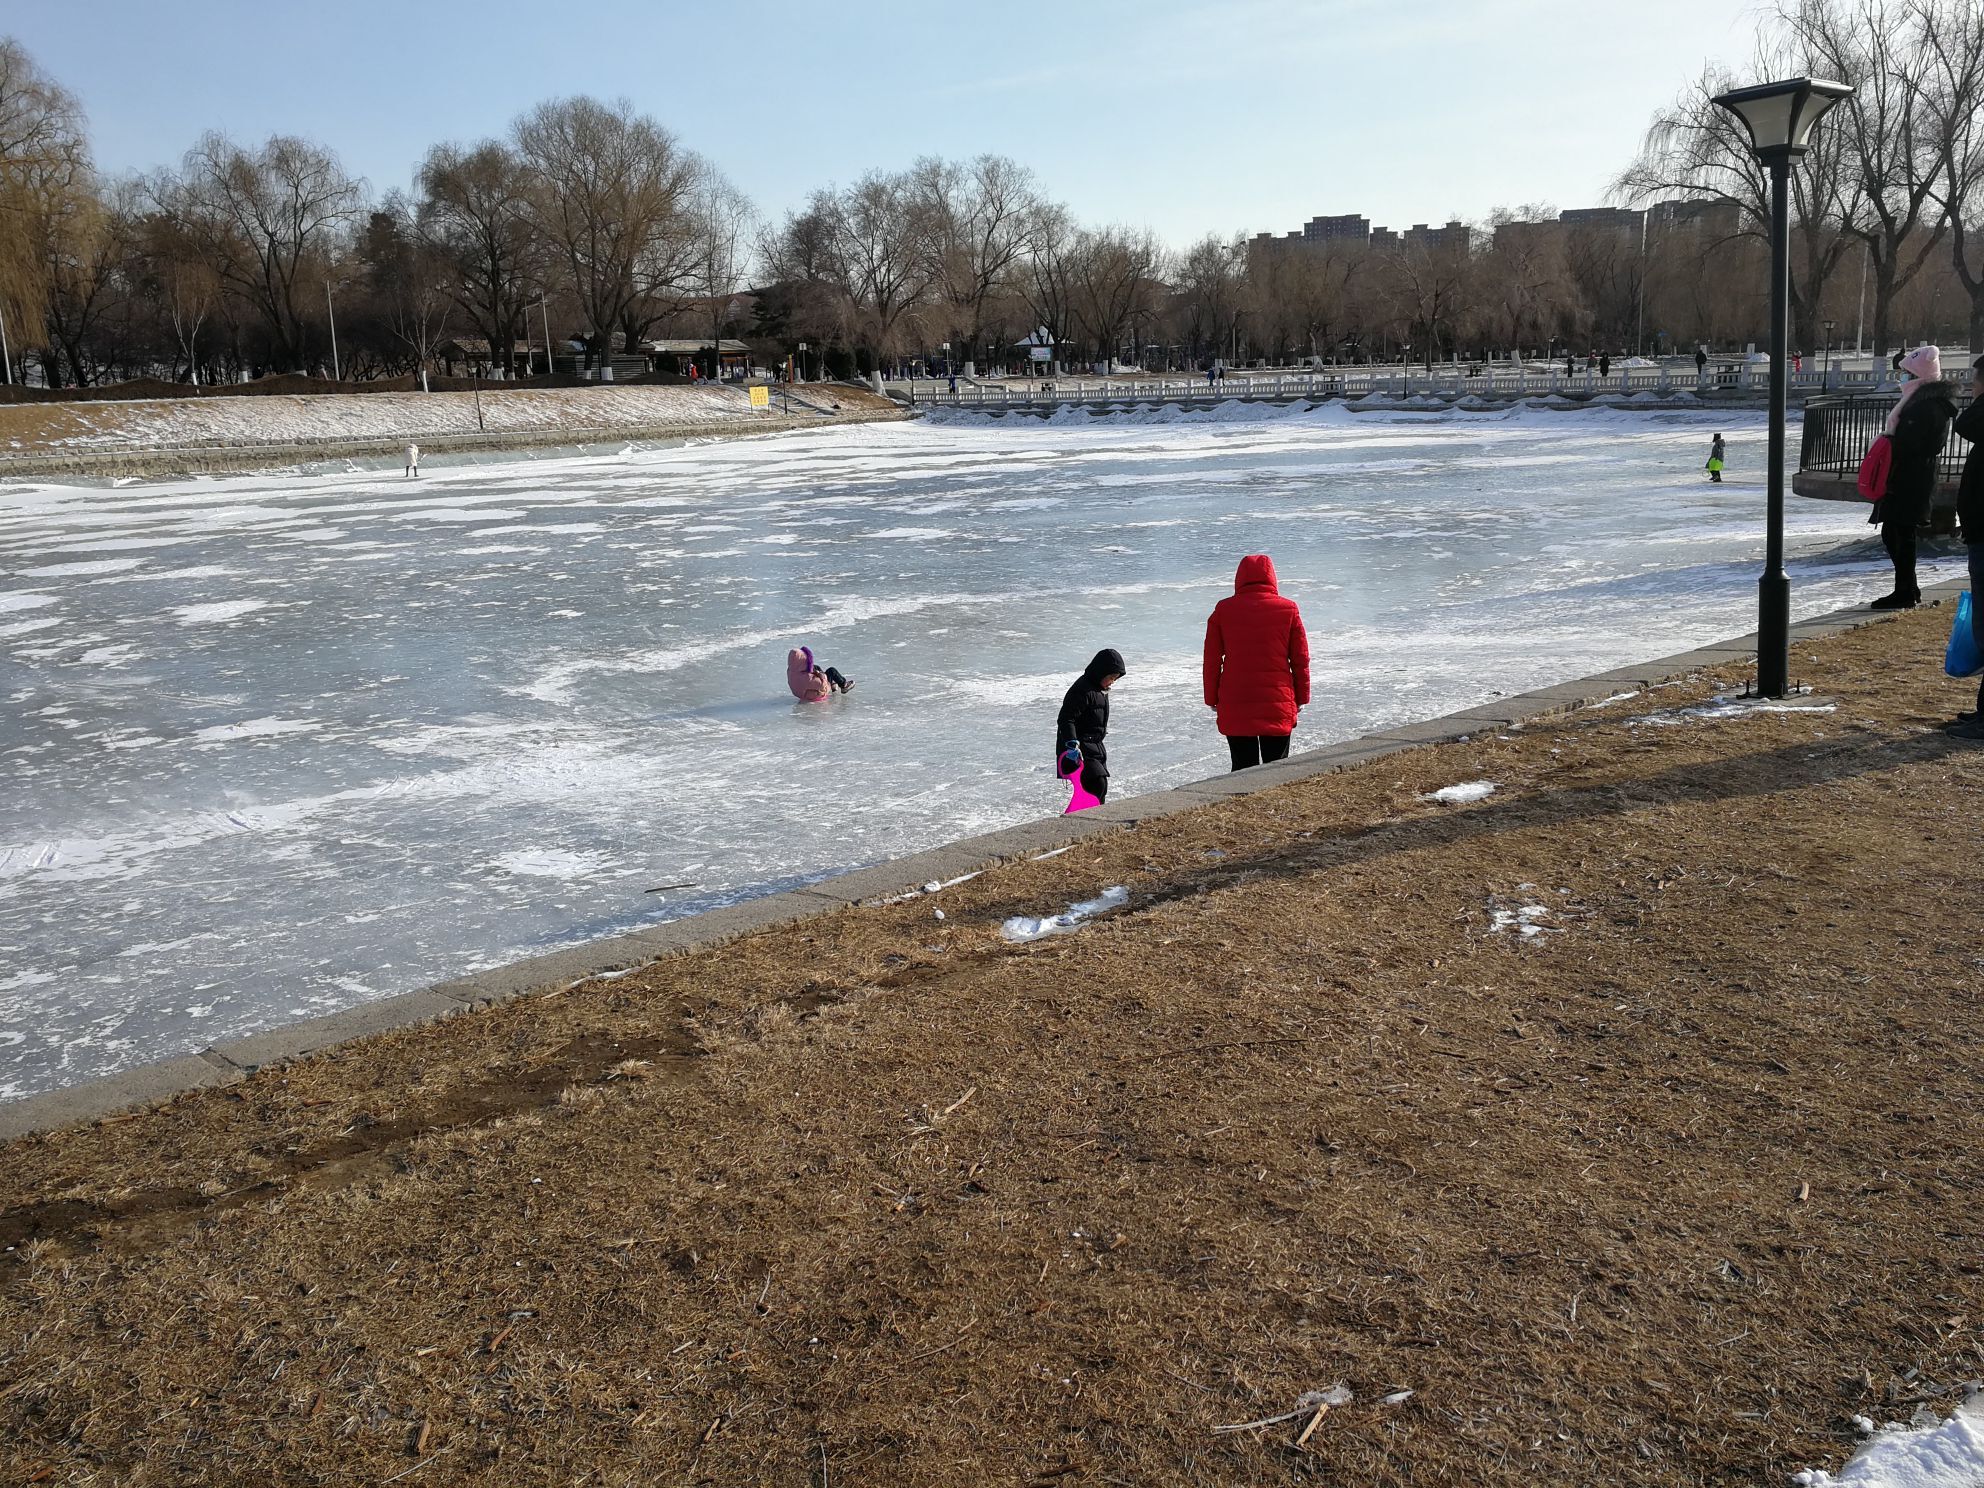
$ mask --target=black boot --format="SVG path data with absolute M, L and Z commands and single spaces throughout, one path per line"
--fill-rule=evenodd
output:
M 1920 604 L 1920 592 L 1908 593 L 1897 591 L 1872 602 L 1870 608 L 1877 610 L 1895 610 L 1915 608 Z

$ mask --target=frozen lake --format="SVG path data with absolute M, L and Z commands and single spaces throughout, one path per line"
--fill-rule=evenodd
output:
M 1422 417 L 1234 408 L 1229 416 L 898 423 L 591 458 L 398 470 L 158 483 L 115 490 L 51 484 L 0 488 L 0 1082 L 0 1097 L 27 1093 L 1058 810 L 1049 736 L 1059 694 L 1100 645 L 1126 653 L 1109 748 L 1119 796 L 1216 773 L 1226 760 L 1197 685 L 1203 620 L 1245 552 L 1269 551 L 1312 636 L 1316 687 L 1298 749 L 1750 629 L 1763 528 L 1758 415 L 1583 413 Z M 1861 506 L 1789 500 L 1797 615 L 1885 593 L 1888 572 Z M 784 692 L 784 651 L 802 641 L 860 682 L 853 697 L 800 706 Z M 1708 487 L 1700 469 L 1714 428 L 1728 431 L 1735 484 Z M 687 879 L 701 889 L 657 897 L 642 890 Z

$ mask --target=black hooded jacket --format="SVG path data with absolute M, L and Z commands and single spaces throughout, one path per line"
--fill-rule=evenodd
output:
M 1975 397 L 1955 420 L 1954 432 L 1972 443 L 1962 470 L 1957 502 L 1958 520 L 1967 545 L 1984 546 L 1984 397 Z
M 1928 508 L 1936 488 L 1938 460 L 1946 444 L 1955 414 L 1951 385 L 1945 381 L 1931 381 L 1912 395 L 1903 409 L 1892 435 L 1892 464 L 1881 506 L 1881 519 L 1918 521 Z
M 1055 745 L 1055 756 L 1057 761 L 1064 745 L 1071 740 L 1080 742 L 1084 759 L 1106 770 L 1107 757 L 1105 743 L 1109 714 L 1109 694 L 1102 686 L 1103 677 L 1125 675 L 1126 668 L 1120 653 L 1112 648 L 1097 652 L 1081 676 L 1067 689 L 1057 719 Z

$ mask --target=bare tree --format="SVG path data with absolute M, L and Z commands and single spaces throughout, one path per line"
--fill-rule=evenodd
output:
M 1636 206 L 1653 207 L 1675 196 L 1734 205 L 1740 225 L 1736 235 L 1767 242 L 1770 222 L 1769 175 L 1755 157 L 1741 122 L 1711 100 L 1739 85 L 1728 70 L 1712 64 L 1672 107 L 1655 116 L 1637 159 L 1615 183 L 1614 194 Z M 1861 179 L 1851 164 L 1852 138 L 1829 117 L 1817 126 L 1807 153 L 1794 161 L 1789 178 L 1793 257 L 1790 275 L 1790 301 L 1795 341 L 1806 346 L 1817 344 L 1820 309 L 1828 283 L 1853 242 L 1844 229 L 1856 212 Z M 1812 69 L 1811 60 L 1782 36 L 1761 38 L 1749 70 L 1754 77 L 1794 76 Z M 1719 245 L 1712 242 L 1703 246 L 1711 254 Z
M 828 261 L 854 309 L 864 339 L 880 357 L 899 354 L 904 348 L 903 323 L 906 316 L 923 303 L 934 279 L 928 211 L 912 176 L 871 173 L 841 193 L 816 193 L 812 207 L 829 225 Z
M 1984 12 L 1966 0 L 1927 0 L 1921 11 L 1927 66 L 1923 84 L 1936 131 L 1944 143 L 1937 201 L 1951 233 L 1952 267 L 1968 299 L 1969 346 L 1973 352 L 1984 351 L 1984 157 L 1984 110 L 1978 101 L 1984 97 Z
M 542 103 L 515 122 L 514 143 L 530 174 L 527 198 L 537 227 L 562 260 L 581 311 L 588 319 L 589 352 L 606 355 L 616 329 L 631 352 L 655 322 L 675 309 L 694 278 L 698 242 L 692 205 L 706 165 L 650 116 L 637 113 L 625 99 L 609 105 L 585 96 Z
M 1888 348 L 1894 299 L 1937 250 L 1947 226 L 1937 188 L 1944 183 L 1946 142 L 1922 80 L 1933 64 L 1922 0 L 1801 0 L 1779 12 L 1796 43 L 1812 60 L 1814 70 L 1853 83 L 1854 94 L 1835 107 L 1821 127 L 1850 145 L 1844 165 L 1857 186 L 1844 217 L 1848 231 L 1867 245 L 1874 279 L 1873 342 L 1879 351 Z
M 1120 228 L 1083 231 L 1077 239 L 1072 256 L 1073 306 L 1076 318 L 1098 360 L 1114 360 L 1132 323 L 1152 316 L 1161 249 L 1149 231 Z
M 1052 345 L 1053 366 L 1058 367 L 1062 346 L 1071 340 L 1075 326 L 1076 264 L 1081 237 L 1068 210 L 1059 204 L 1044 204 L 1036 213 L 1031 230 L 1022 292 L 1038 331 L 1045 331 Z
M 995 302 L 1012 294 L 1017 271 L 1027 252 L 1043 198 L 1030 171 L 1003 156 L 984 155 L 965 165 L 933 159 L 920 160 L 912 171 L 925 220 L 934 288 L 952 345 L 967 356 L 985 341 L 989 313 Z
M 225 285 L 248 305 L 264 326 L 271 361 L 281 370 L 305 370 L 319 348 L 317 304 L 331 262 L 360 207 L 363 184 L 348 177 L 329 150 L 295 137 L 276 135 L 251 152 L 211 132 L 187 155 L 180 176 L 162 180 L 166 193 L 158 208 L 181 217 Z
M 1249 256 L 1241 245 L 1209 234 L 1179 256 L 1172 279 L 1171 309 L 1189 359 L 1221 355 L 1232 343 L 1243 304 L 1257 316 L 1257 324 L 1270 324 L 1279 300 L 1268 280 L 1275 265 L 1263 261 L 1263 255 Z M 1272 255 L 1277 264 L 1290 256 L 1279 251 Z
M 735 296 L 743 287 L 751 256 L 751 244 L 758 230 L 758 217 L 749 199 L 720 174 L 711 169 L 698 186 L 690 211 L 694 226 L 696 254 L 690 277 L 691 291 L 703 301 L 710 328 L 711 349 L 708 370 L 711 377 L 721 374 L 720 339 Z
M 512 374 L 520 331 L 528 342 L 528 308 L 543 289 L 552 263 L 531 217 L 530 179 L 521 160 L 501 142 L 485 141 L 469 148 L 445 144 L 431 149 L 417 174 L 421 197 L 414 215 L 414 230 L 446 267 L 445 285 L 470 324 L 488 342 L 493 364 Z

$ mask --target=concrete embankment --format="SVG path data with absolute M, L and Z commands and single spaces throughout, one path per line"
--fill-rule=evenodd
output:
M 622 441 L 662 441 L 735 436 L 907 417 L 890 401 L 860 387 L 808 384 L 791 397 L 774 388 L 769 409 L 751 408 L 746 390 L 735 387 L 637 386 L 500 390 L 474 393 L 214 396 L 189 399 L 0 405 L 0 478 L 56 475 L 149 478 L 287 467 L 341 458 L 393 458 L 411 441 L 428 454 L 581 446 Z

